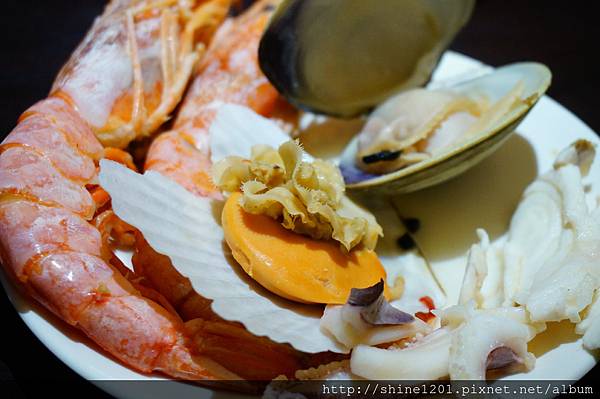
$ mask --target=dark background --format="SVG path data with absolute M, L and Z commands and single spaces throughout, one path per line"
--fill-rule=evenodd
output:
M 525 60 L 539 61 L 548 65 L 555 75 L 548 94 L 576 114 L 595 131 L 600 131 L 599 70 L 596 60 L 599 49 L 600 27 L 590 1 L 512 0 L 479 0 L 470 23 L 458 36 L 451 48 L 494 66 Z M 19 114 L 32 104 L 46 95 L 57 72 L 83 36 L 95 17 L 102 12 L 105 0 L 39 0 L 3 0 L 0 19 L 0 138 L 8 133 L 14 126 Z M 0 293 L 1 336 L 0 349 L 0 397 L 74 396 L 90 398 L 105 397 L 103 393 L 79 377 L 50 353 L 24 325 L 4 293 Z M 597 366 L 580 383 L 591 386 L 599 371 Z

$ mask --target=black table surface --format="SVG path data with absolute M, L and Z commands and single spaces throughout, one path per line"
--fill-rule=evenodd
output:
M 595 131 L 600 131 L 599 70 L 596 58 L 600 36 L 600 25 L 589 1 L 507 0 L 479 0 L 471 21 L 456 39 L 451 48 L 494 66 L 525 60 L 538 61 L 547 64 L 553 72 L 553 82 L 548 94 L 576 114 Z M 20 113 L 33 103 L 46 95 L 57 72 L 104 6 L 105 1 L 95 0 L 80 1 L 58 0 L 4 0 L 0 17 L 0 130 L 2 137 L 12 129 Z M 77 375 L 52 354 L 26 327 L 4 293 L 0 293 L 1 334 L 3 338 L 0 348 L 0 397 L 29 398 L 43 394 L 48 397 L 63 395 L 91 398 L 108 396 Z M 592 385 L 599 371 L 597 366 L 579 382 L 583 385 Z

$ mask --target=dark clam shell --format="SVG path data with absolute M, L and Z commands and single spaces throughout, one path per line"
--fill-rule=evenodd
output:
M 429 0 L 286 0 L 280 5 L 262 39 L 259 48 L 259 60 L 262 70 L 273 84 L 289 101 L 302 108 L 334 116 L 349 117 L 364 113 L 394 93 L 406 89 L 424 85 L 429 79 L 442 53 L 470 16 L 475 0 L 455 0 L 451 1 Z

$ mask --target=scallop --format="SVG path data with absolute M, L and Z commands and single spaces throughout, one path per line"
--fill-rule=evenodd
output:
M 335 116 L 350 117 L 365 113 L 398 91 L 421 86 L 427 83 L 441 55 L 454 37 L 470 17 L 474 4 L 474 0 L 441 1 L 437 0 L 379 0 L 375 1 L 355 0 L 286 0 L 280 5 L 262 38 L 259 48 L 259 60 L 262 70 L 274 86 L 292 103 L 302 108 L 316 112 Z
M 391 97 L 375 109 L 369 116 L 362 130 L 349 144 L 340 156 L 340 168 L 349 190 L 372 191 L 387 194 L 411 192 L 445 181 L 467 170 L 492 153 L 506 140 L 549 87 L 552 74 L 544 64 L 525 62 L 501 67 L 485 75 L 440 89 L 432 90 L 421 88 L 405 91 Z

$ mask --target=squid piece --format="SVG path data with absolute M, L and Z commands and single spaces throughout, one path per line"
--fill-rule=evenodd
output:
M 430 332 L 432 328 L 428 324 L 405 313 L 389 304 L 382 294 L 384 285 L 383 280 L 371 287 L 363 289 L 352 289 L 350 297 L 345 305 L 330 305 L 326 308 L 320 324 L 321 330 L 325 333 L 331 335 L 340 343 L 350 350 L 360 344 L 371 345 L 376 345 L 398 341 L 402 339 L 413 337 L 418 334 L 425 334 Z
M 448 373 L 449 357 L 452 333 L 452 328 L 441 328 L 402 349 L 389 348 L 385 349 L 364 345 L 360 345 L 353 349 L 350 365 L 352 373 L 367 379 L 394 380 L 433 380 L 445 377 Z
M 339 342 L 349 349 L 350 349 L 362 344 L 367 345 L 377 345 L 385 343 L 393 342 L 420 334 L 425 334 L 431 331 L 432 327 L 419 319 L 415 319 L 409 323 L 396 325 L 382 326 L 373 326 L 363 320 L 360 314 L 360 308 L 349 305 L 331 305 L 326 307 L 324 314 L 321 320 L 321 330 L 331 335 Z
M 505 274 L 505 266 L 502 251 L 491 244 L 487 234 L 483 229 L 478 229 L 477 232 L 480 242 L 472 246 L 469 252 L 467 264 L 459 298 L 459 304 L 466 304 L 471 300 L 475 301 L 477 308 L 485 309 L 498 307 L 502 305 L 505 299 L 504 287 L 510 285 L 510 281 L 506 282 L 507 277 L 511 277 Z
M 527 189 L 512 219 L 507 242 L 503 245 L 491 245 L 485 231 L 479 230 L 480 243 L 474 245 L 470 250 L 460 297 L 461 305 L 473 299 L 478 308 L 485 309 L 518 304 L 525 305 L 534 319 L 541 322 L 568 319 L 574 322 L 579 321 L 579 314 L 591 301 L 593 292 L 600 282 L 600 269 L 596 266 L 600 245 L 600 218 L 589 210 L 586 204 L 584 189 L 581 179 L 589 170 L 595 154 L 593 144 L 580 140 L 562 151 L 556 159 L 553 170 L 534 181 Z
M 588 209 L 581 174 L 587 172 L 594 151 L 591 143 L 579 141 L 563 151 L 555 164 L 555 169 L 540 177 L 528 187 L 512 219 L 504 253 L 508 272 L 516 277 L 516 284 L 507 293 L 507 300 L 526 306 L 534 321 L 557 321 L 568 319 L 575 323 L 580 321 L 579 313 L 591 303 L 594 290 L 600 286 L 600 211 Z
M 572 165 L 576 165 L 579 169 L 582 176 L 587 176 L 595 157 L 595 146 L 590 142 L 586 140 L 579 140 L 561 151 L 554 162 L 554 168 L 558 169 L 563 166 L 571 164 Z
M 600 279 L 599 257 L 600 239 L 600 208 L 591 211 L 587 206 L 582 179 L 589 171 L 595 155 L 595 147 L 589 142 L 581 139 L 565 149 L 557 156 L 553 170 L 539 178 L 529 186 L 511 222 L 508 239 L 505 244 L 491 245 L 485 231 L 478 231 L 480 242 L 471 248 L 461 291 L 460 303 L 465 304 L 473 300 L 477 308 L 483 309 L 520 304 L 524 305 L 539 327 L 547 321 L 557 321 L 568 319 L 577 323 L 576 332 L 584 336 L 583 345 L 590 350 L 600 347 L 600 306 L 597 302 Z
M 535 362 L 533 355 L 527 352 L 527 344 L 545 325 L 531 324 L 526 312 L 523 308 L 501 308 L 485 310 L 474 310 L 474 303 L 470 302 L 467 306 L 453 306 L 441 312 L 442 327 L 400 349 L 392 347 L 385 349 L 360 345 L 353 350 L 351 358 L 351 372 L 361 377 L 371 379 L 433 380 L 449 376 L 453 379 L 485 379 L 487 370 L 511 367 L 532 368 Z
M 577 324 L 575 332 L 583 336 L 583 346 L 587 349 L 592 350 L 600 348 L 600 290 L 597 290 L 593 302 L 587 310 L 583 320 Z
M 482 311 L 467 309 L 464 313 L 466 318 L 463 324 L 452 334 L 449 356 L 448 372 L 452 380 L 485 380 L 487 371 L 502 368 L 531 370 L 535 363 L 535 357 L 527 351 L 527 344 L 536 334 L 536 329 L 528 324 L 525 312 L 520 308 L 499 308 L 491 310 Z
M 600 307 L 598 301 L 600 282 L 600 207 L 590 211 L 587 205 L 582 178 L 589 170 L 596 150 L 588 141 L 578 141 L 560 153 L 552 170 L 539 178 L 528 187 L 512 219 L 507 241 L 493 245 L 485 231 L 478 230 L 480 241 L 471 248 L 459 300 L 460 305 L 449 308 L 437 314 L 441 318 L 442 328 L 399 349 L 393 346 L 387 349 L 358 345 L 352 352 L 351 371 L 358 376 L 371 379 L 401 379 L 424 380 L 442 378 L 484 380 L 489 370 L 513 371 L 519 369 L 529 370 L 535 365 L 535 357 L 527 351 L 528 342 L 546 327 L 545 322 L 568 319 L 579 323 L 576 331 L 584 336 L 584 347 L 591 349 L 600 347 Z M 585 319 L 581 321 L 580 312 L 587 308 Z

